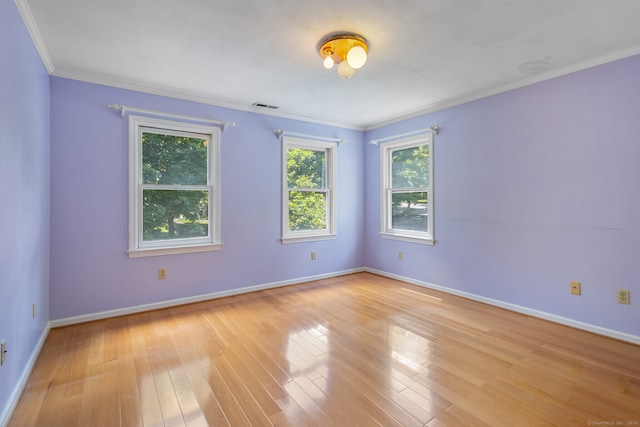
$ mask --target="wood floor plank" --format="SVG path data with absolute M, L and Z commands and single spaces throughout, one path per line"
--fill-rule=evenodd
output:
M 288 394 L 284 397 L 277 400 L 278 404 L 282 409 L 282 415 L 295 426 L 313 427 L 318 425 L 300 406 L 291 395 Z M 279 417 L 272 417 L 272 422 L 279 422 Z
M 206 377 L 208 386 L 212 392 L 223 411 L 225 417 L 231 426 L 242 425 L 250 425 L 250 421 L 232 390 L 229 387 L 225 379 L 219 371 L 215 363 L 207 369 L 206 368 L 207 373 Z
M 204 427 L 208 426 L 207 418 L 202 411 L 191 387 L 182 388 L 176 391 L 176 395 L 183 415 L 185 425 L 189 427 Z
M 58 385 L 48 389 L 42 403 L 43 410 L 40 411 L 36 420 L 36 425 L 45 425 L 46 423 L 59 424 L 60 406 L 61 408 L 64 395 L 64 385 Z
M 303 386 L 298 382 L 298 377 L 294 377 L 285 384 L 284 386 L 288 393 L 288 397 L 289 395 L 312 421 L 313 420 L 315 424 L 323 426 L 334 425 L 338 424 L 338 420 L 332 419 L 330 415 L 314 399 L 314 391 L 307 392 Z
M 365 272 L 66 327 L 51 329 L 8 427 L 51 426 L 266 426 L 471 426 L 478 427 L 569 425 L 632 425 L 640 419 L 640 346 L 627 343 Z
M 183 419 L 181 409 L 177 398 L 175 389 L 168 369 L 165 363 L 162 353 L 152 353 L 148 355 L 154 384 L 164 422 L 167 425 L 172 425 L 177 423 Z
M 84 426 L 87 425 L 99 425 L 100 421 L 99 412 L 102 402 L 98 398 L 98 389 L 102 380 L 101 376 L 94 376 L 87 378 L 85 388 L 81 398 L 79 409 L 78 425 Z
M 269 395 L 275 400 L 285 396 L 286 392 L 280 383 L 274 378 L 264 362 L 269 359 L 255 347 L 243 340 L 241 344 L 230 349 L 234 354 L 235 359 L 234 366 L 242 363 L 247 371 L 251 374 L 257 384 L 260 384 Z M 267 415 L 271 412 L 266 410 Z
M 355 388 L 365 395 L 372 405 L 376 407 L 397 421 L 402 425 L 408 426 L 412 425 L 421 426 L 433 418 L 432 415 L 403 395 L 391 389 L 384 386 L 385 381 L 379 378 L 373 379 L 363 373 L 351 369 L 345 365 L 342 366 L 336 365 L 336 373 L 339 372 L 341 377 L 351 384 Z
M 140 396 L 141 408 L 141 420 L 144 426 L 155 426 L 164 425 L 159 398 L 155 385 L 154 379 L 148 356 L 144 354 L 135 358 L 135 369 L 138 388 Z
M 194 379 L 192 382 L 192 386 L 193 394 L 197 401 L 200 410 L 210 426 L 218 426 L 222 427 L 227 426 L 231 426 L 218 400 L 209 386 L 206 378 Z
M 228 348 L 223 351 L 224 358 L 228 363 L 230 369 L 232 369 L 237 377 L 237 381 L 245 386 L 247 391 L 256 402 L 263 413 L 269 417 L 281 411 L 276 402 L 277 398 L 281 397 L 280 393 L 276 396 L 272 396 L 265 387 L 263 381 L 269 385 L 270 379 L 265 376 L 257 377 L 253 374 L 259 365 L 254 364 L 249 354 L 246 359 L 241 358 L 234 350 L 237 345 L 232 348 Z M 252 363 L 252 366 L 248 366 L 246 362 Z
M 316 380 L 320 388 L 325 391 L 325 394 L 335 399 L 335 403 L 346 413 L 353 417 L 359 425 L 401 426 L 402 424 L 389 414 L 382 408 L 373 403 L 366 394 L 344 379 L 342 375 L 333 374 L 327 378 L 324 378 Z
M 268 415 L 256 399 L 251 390 L 257 388 L 252 384 L 243 382 L 229 360 L 223 355 L 216 358 L 215 363 L 216 368 L 224 379 L 230 391 L 238 402 L 244 413 L 252 425 L 259 426 L 271 426 Z M 266 410 L 271 413 L 276 412 L 267 407 Z
M 121 398 L 119 394 L 119 389 L 118 374 L 116 370 L 111 370 L 102 377 L 96 392 L 96 400 L 101 402 L 98 409 L 98 418 L 100 426 L 109 427 L 120 427 L 122 418 L 121 413 Z
M 82 395 L 78 394 L 73 396 L 65 397 L 60 408 L 59 421 L 59 426 L 80 426 L 79 421 L 79 416 L 80 414 L 78 409 L 82 403 Z M 138 424 L 126 424 L 125 422 L 126 418 L 122 418 L 122 427 L 132 426 Z M 30 425 L 29 423 L 24 425 Z
M 130 349 L 125 357 L 121 357 L 119 361 L 118 377 L 118 385 L 120 400 L 121 423 L 123 427 L 128 426 L 136 426 L 142 417 L 141 410 L 140 394 L 136 375 L 135 361 Z

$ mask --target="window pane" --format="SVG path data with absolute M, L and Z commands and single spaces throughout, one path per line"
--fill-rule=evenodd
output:
M 164 184 L 171 185 L 175 184 L 188 185 L 207 185 L 207 146 L 208 140 L 204 138 L 191 137 L 144 132 L 142 132 L 142 171 L 144 184 Z
M 429 149 L 428 145 L 422 145 L 420 146 L 392 151 L 392 188 L 424 188 L 429 186 Z
M 326 212 L 327 202 L 327 196 L 326 192 L 301 191 L 289 191 L 289 219 L 288 217 L 289 230 L 294 231 L 323 230 L 327 228 L 327 216 Z
M 145 190 L 143 192 L 143 240 L 148 241 L 204 237 L 208 237 L 208 191 L 170 190 Z
M 287 182 L 288 188 L 326 188 L 326 152 L 300 148 L 287 148 Z
M 428 232 L 428 213 L 427 209 L 428 203 L 428 197 L 426 192 L 398 192 L 392 194 L 392 229 Z

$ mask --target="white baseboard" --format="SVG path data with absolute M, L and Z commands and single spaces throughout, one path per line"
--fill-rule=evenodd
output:
M 50 321 L 50 327 L 52 328 L 87 322 L 97 320 L 154 310 L 215 299 L 263 290 L 293 285 L 312 281 L 341 276 L 366 271 L 362 268 L 346 270 L 326 274 L 304 277 L 282 281 L 268 283 L 212 293 L 190 297 L 171 300 L 155 303 L 118 309 L 54 320 Z
M 311 281 L 335 277 L 361 272 L 368 272 L 424 287 L 459 296 L 516 312 L 551 321 L 557 323 L 639 345 L 640 345 L 640 337 L 618 331 L 600 327 L 553 314 L 506 302 L 446 287 L 379 270 L 364 267 L 324 274 L 268 283 L 236 289 L 211 293 L 202 295 L 119 309 L 49 321 L 49 327 L 53 328 L 91 321 L 165 308 L 258 291 L 303 283 Z
M 369 268 L 363 268 L 364 271 L 405 282 L 451 294 L 523 314 L 561 324 L 627 342 L 640 345 L 640 336 L 637 336 L 581 322 L 568 318 L 541 311 L 470 293 L 441 286 L 407 277 Z
M 19 378 L 17 383 L 9 397 L 5 407 L 0 415 L 0 427 L 6 427 L 15 408 L 16 407 L 24 389 L 30 376 L 34 366 L 50 330 L 50 324 L 47 324 L 41 336 L 33 350 Z

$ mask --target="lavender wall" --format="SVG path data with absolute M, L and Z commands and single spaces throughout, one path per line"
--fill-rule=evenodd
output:
M 49 77 L 34 47 L 27 31 L 13 2 L 9 0 L 0 0 L 0 222 L 2 229 L 0 236 L 0 341 L 6 338 L 8 351 L 6 364 L 0 367 L 0 426 L 8 415 L 9 407 L 30 359 L 48 322 L 49 276 Z M 32 320 L 32 303 L 37 303 L 38 315 Z
M 363 237 L 363 141 L 361 132 L 300 122 L 53 77 L 51 84 L 51 136 L 52 140 L 51 179 L 51 319 L 60 319 L 118 309 L 359 268 L 365 264 L 361 244 Z M 239 125 L 222 133 L 222 250 L 218 252 L 129 259 L 126 253 L 128 242 L 128 121 L 120 118 L 119 112 L 108 108 L 107 104 L 120 104 L 180 114 L 234 121 Z M 280 244 L 281 180 L 281 145 L 273 129 L 349 139 L 338 148 L 338 239 L 329 241 L 284 245 Z M 168 280 L 157 280 L 157 270 L 160 266 L 168 269 Z M 310 251 L 317 252 L 317 260 L 311 261 Z
M 640 106 L 640 57 L 632 57 L 364 133 L 288 120 L 57 78 L 51 84 L 52 148 L 52 194 L 51 319 L 57 319 L 347 270 L 363 266 L 639 337 L 640 320 L 632 305 L 616 304 L 616 288 L 623 287 L 640 296 L 636 278 L 638 271 L 633 243 L 637 238 L 640 203 L 636 198 L 640 185 L 635 159 L 640 157 L 640 145 L 635 143 L 633 120 Z M 118 103 L 188 115 L 211 116 L 240 124 L 223 134 L 223 251 L 215 253 L 168 256 L 129 260 L 127 255 L 127 123 L 105 105 Z M 274 128 L 350 139 L 339 150 L 339 238 L 332 242 L 280 245 L 280 145 L 273 133 Z M 365 141 L 421 128 L 437 122 L 443 126 L 435 147 L 436 247 L 379 239 L 379 150 Z M 583 296 L 570 296 L 567 285 L 572 279 L 583 282 Z M 158 282 L 155 270 L 168 267 L 169 279 Z M 310 261 L 311 250 L 318 252 L 318 261 Z M 404 251 L 404 261 L 397 260 L 397 251 Z
M 571 319 L 598 327 L 640 336 L 640 313 L 637 308 L 640 295 L 640 266 L 638 244 L 640 240 L 640 147 L 637 124 L 640 111 L 640 56 L 635 56 L 371 131 L 365 135 L 366 140 L 397 134 L 439 123 L 443 128 L 435 143 L 435 213 L 437 246 L 424 246 L 379 238 L 379 149 L 371 144 L 366 147 L 366 266 L 382 271 Z M 621 305 L 616 302 L 616 288 L 631 289 L 632 305 Z M 570 296 L 568 283 L 573 280 L 582 281 L 582 296 Z M 397 259 L 398 250 L 404 251 L 404 262 Z
M 49 320 L 58 319 L 366 267 L 635 336 L 640 336 L 640 318 L 635 300 L 640 296 L 638 252 L 640 205 L 640 147 L 635 126 L 640 108 L 640 55 L 364 133 L 249 113 L 57 78 L 49 79 L 12 0 L 0 0 L 0 222 L 3 226 L 0 250 L 0 340 L 7 339 L 10 356 L 0 370 L 0 425 L 5 419 Z M 106 106 L 112 102 L 188 115 L 209 116 L 239 123 L 222 135 L 222 214 L 223 248 L 221 252 L 132 259 L 127 258 L 127 121 Z M 273 135 L 273 128 L 349 139 L 339 148 L 338 239 L 315 243 L 280 245 L 280 143 Z M 436 247 L 379 239 L 379 149 L 364 142 L 438 123 L 443 125 L 435 150 Z M 615 302 L 616 288 L 631 289 L 632 305 L 621 305 Z M 578 297 L 568 294 L 570 280 L 582 281 L 583 295 Z M 168 280 L 156 280 L 156 269 L 167 267 Z M 32 302 L 39 308 L 35 320 L 31 316 Z M 309 259 L 311 250 L 319 254 L 316 262 Z M 405 260 L 396 259 L 401 249 Z

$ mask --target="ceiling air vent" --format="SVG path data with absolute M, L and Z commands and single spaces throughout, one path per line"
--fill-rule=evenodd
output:
M 271 105 L 259 102 L 254 102 L 252 105 L 255 107 L 270 109 L 275 109 L 273 110 L 280 108 L 277 106 Z

